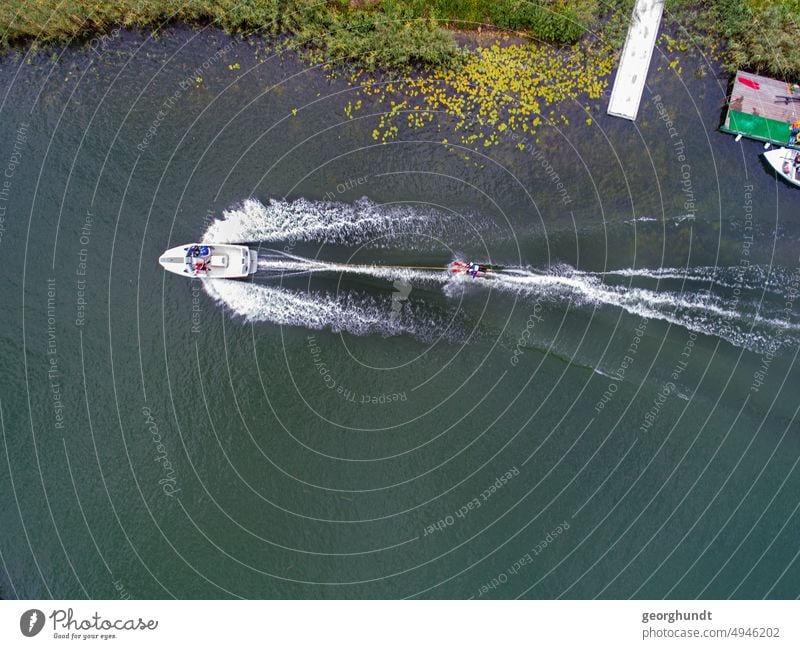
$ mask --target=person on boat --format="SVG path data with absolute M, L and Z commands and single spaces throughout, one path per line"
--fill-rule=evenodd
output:
M 800 119 L 791 124 L 790 129 L 790 143 L 792 142 L 796 143 L 800 143 Z
M 195 258 L 205 258 L 209 257 L 211 252 L 210 247 L 206 245 L 202 245 L 194 244 L 188 250 L 188 256 Z
M 194 274 L 196 275 L 205 274 L 207 270 L 207 262 L 199 259 L 194 262 Z

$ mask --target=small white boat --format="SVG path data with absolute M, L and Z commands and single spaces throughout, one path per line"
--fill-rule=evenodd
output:
M 167 271 L 187 277 L 203 279 L 228 278 L 242 278 L 255 273 L 257 269 L 257 252 L 243 245 L 200 243 L 193 243 L 175 247 L 164 252 L 159 259 L 159 264 Z
M 780 148 L 768 151 L 763 154 L 766 160 L 779 176 L 796 186 L 800 187 L 800 150 L 796 150 L 787 148 Z

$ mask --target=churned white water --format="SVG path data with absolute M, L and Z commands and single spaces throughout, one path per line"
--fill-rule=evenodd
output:
M 796 309 L 787 313 L 783 302 L 777 307 L 761 300 L 755 295 L 728 297 L 715 294 L 709 290 L 661 291 L 602 283 L 602 274 L 582 272 L 563 266 L 554 273 L 512 273 L 497 278 L 492 285 L 499 289 L 554 299 L 568 299 L 578 307 L 610 306 L 620 308 L 629 313 L 650 319 L 665 321 L 697 333 L 719 337 L 736 346 L 758 352 L 774 348 L 776 344 L 797 344 L 799 328 Z M 618 271 L 622 275 L 649 278 L 681 277 L 672 273 L 675 269 L 655 270 L 643 270 Z M 686 273 L 691 276 L 707 278 L 708 269 L 686 269 Z
M 203 240 L 224 243 L 271 242 L 278 241 L 317 241 L 321 243 L 358 245 L 371 242 L 377 245 L 401 235 L 444 233 L 459 226 L 460 217 L 446 215 L 433 210 L 411 205 L 381 205 L 364 198 L 352 204 L 301 199 L 292 201 L 272 200 L 266 205 L 255 199 L 245 200 L 241 205 L 223 212 L 223 217 L 212 223 L 204 233 Z
M 348 295 L 333 297 L 325 295 L 288 290 L 283 288 L 232 280 L 212 280 L 204 283 L 207 292 L 233 312 L 249 322 L 266 321 L 285 326 L 297 326 L 315 329 L 327 328 L 336 331 L 345 331 L 357 335 L 376 333 L 391 335 L 415 333 L 414 328 L 401 319 L 392 319 L 389 312 L 378 303 Z
M 736 346 L 759 352 L 784 344 L 797 344 L 800 330 L 796 310 L 778 298 L 792 278 L 790 271 L 754 266 L 744 269 L 708 267 L 610 270 L 603 272 L 582 272 L 563 264 L 544 271 L 510 267 L 485 279 L 439 271 L 390 266 L 333 263 L 285 254 L 264 254 L 259 262 L 259 271 L 277 273 L 329 273 L 368 276 L 406 285 L 439 285 L 446 296 L 455 296 L 466 290 L 490 289 L 570 304 L 575 308 L 616 307 L 636 316 L 664 321 L 697 333 L 718 337 Z M 205 240 L 224 242 L 265 242 L 290 239 L 352 245 L 396 234 L 419 232 L 442 217 L 411 206 L 380 206 L 365 199 L 351 205 L 300 199 L 292 202 L 272 201 L 267 206 L 250 199 L 212 224 L 205 233 Z M 247 321 L 349 332 L 353 334 L 411 335 L 428 339 L 442 323 L 405 303 L 399 310 L 391 295 L 371 296 L 344 291 L 334 295 L 296 291 L 261 283 L 226 281 L 205 282 L 209 294 Z M 631 278 L 629 283 L 658 281 L 655 289 L 606 283 L 612 277 Z M 661 281 L 680 281 L 678 289 L 662 288 Z

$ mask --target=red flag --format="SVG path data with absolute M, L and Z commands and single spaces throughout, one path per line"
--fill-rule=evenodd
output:
M 760 85 L 758 82 L 748 79 L 739 76 L 738 80 L 743 84 L 751 88 L 756 90 L 760 90 Z

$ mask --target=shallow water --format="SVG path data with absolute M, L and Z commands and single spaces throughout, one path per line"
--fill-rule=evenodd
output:
M 452 598 L 797 597 L 797 371 L 798 191 L 774 179 L 759 159 L 760 146 L 716 133 L 727 78 L 694 78 L 695 58 L 684 61 L 681 80 L 657 53 L 637 123 L 609 118 L 591 101 L 592 126 L 579 105 L 566 107 L 572 127 L 544 129 L 525 152 L 513 139 L 475 154 L 441 144 L 448 117 L 379 146 L 368 107 L 352 121 L 342 111 L 358 89 L 255 41 L 238 41 L 212 29 L 172 28 L 155 39 L 122 31 L 101 46 L 5 53 L 1 62 L 2 257 L 5 265 L 2 318 L 0 583 L 3 597 L 133 597 L 443 597 Z M 155 261 L 163 250 L 206 234 L 259 245 L 262 267 L 252 281 L 203 283 L 165 275 Z M 412 266 L 442 267 L 457 257 L 505 265 L 503 276 L 484 283 Z M 659 94 L 679 133 L 671 138 L 652 99 Z M 296 267 L 276 269 L 272 250 L 289 251 Z M 548 173 L 552 167 L 566 187 L 568 204 Z

